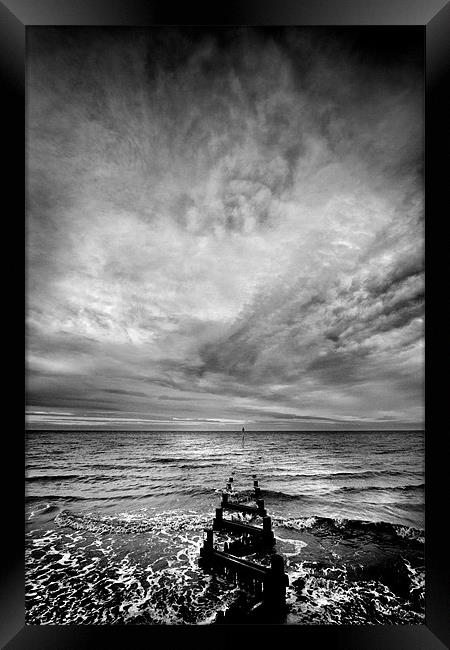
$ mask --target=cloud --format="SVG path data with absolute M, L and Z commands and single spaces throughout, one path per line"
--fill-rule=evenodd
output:
M 27 382 L 29 407 L 75 409 L 87 419 L 95 412 L 114 412 L 128 418 L 137 412 L 144 420 L 230 422 L 254 415 L 258 423 L 270 417 L 308 422 L 381 421 L 422 423 L 424 272 L 423 266 L 422 91 L 421 62 L 403 61 L 397 52 L 389 63 L 359 60 L 339 32 L 305 30 L 190 30 L 158 29 L 129 31 L 30 29 L 28 56 Z

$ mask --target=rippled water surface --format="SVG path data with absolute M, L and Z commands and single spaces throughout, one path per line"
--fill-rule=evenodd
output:
M 423 623 L 424 579 L 423 561 L 424 523 L 424 432 L 246 432 L 244 443 L 239 432 L 77 432 L 28 432 L 26 448 L 26 519 L 27 523 L 26 604 L 28 624 L 65 623 L 210 623 L 217 612 L 232 602 L 242 588 L 227 581 L 223 576 L 206 574 L 196 565 L 205 525 L 209 526 L 228 477 L 233 475 L 235 490 L 251 488 L 254 473 L 258 477 L 266 507 L 273 521 L 278 551 L 284 555 L 289 581 L 287 623 Z

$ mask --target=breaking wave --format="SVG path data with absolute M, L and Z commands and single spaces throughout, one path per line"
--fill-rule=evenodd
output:
M 206 624 L 213 621 L 216 613 L 236 600 L 243 588 L 219 575 L 204 573 L 197 564 L 204 528 L 212 523 L 209 514 L 172 510 L 151 513 L 146 509 L 109 515 L 77 512 L 66 508 L 56 513 L 54 529 L 44 532 L 30 531 L 27 536 L 27 585 L 26 589 L 27 623 L 52 624 L 155 624 Z M 278 546 L 285 558 L 289 584 L 287 599 L 289 608 L 288 623 L 423 623 L 424 569 L 407 556 L 409 544 L 417 544 L 420 531 L 390 524 L 316 517 L 294 518 L 272 517 Z M 336 558 L 325 560 L 323 551 L 315 551 L 310 540 L 316 538 L 322 540 L 338 535 L 345 539 L 350 535 L 357 536 L 362 529 L 381 548 L 387 531 L 403 549 L 393 564 L 389 559 L 365 565 Z M 306 532 L 310 536 L 305 540 L 296 536 Z M 49 503 L 45 509 L 52 513 L 54 507 Z
M 424 544 L 424 531 L 416 528 L 397 525 L 385 522 L 376 522 L 361 520 L 356 520 L 341 518 L 312 517 L 298 518 L 293 518 L 273 517 L 272 519 L 275 524 L 291 530 L 318 529 L 322 529 L 326 528 L 333 529 L 346 530 L 353 533 L 370 531 L 374 536 L 387 535 L 395 537 L 400 537 L 420 544 Z

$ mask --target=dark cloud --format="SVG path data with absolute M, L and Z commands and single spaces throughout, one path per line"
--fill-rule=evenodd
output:
M 141 392 L 136 392 L 124 390 L 116 389 L 103 389 L 102 392 L 133 397 L 142 397 L 146 398 L 148 394 Z

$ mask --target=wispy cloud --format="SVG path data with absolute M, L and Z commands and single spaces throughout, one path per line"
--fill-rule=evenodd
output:
M 366 62 L 346 48 L 344 39 L 309 30 L 287 30 L 280 35 L 237 29 L 202 34 L 165 29 L 135 30 L 57 30 L 30 29 L 28 60 L 28 398 L 31 424 L 130 426 L 148 427 L 248 422 L 296 428 L 338 426 L 421 426 L 423 419 L 423 295 L 422 78 L 420 61 Z

